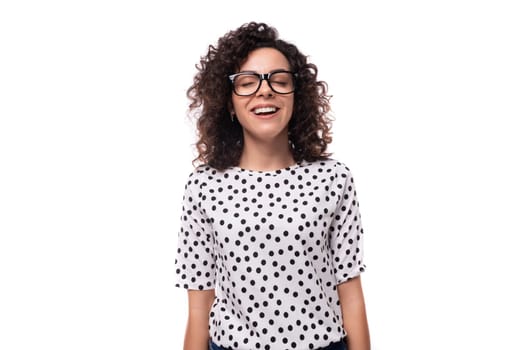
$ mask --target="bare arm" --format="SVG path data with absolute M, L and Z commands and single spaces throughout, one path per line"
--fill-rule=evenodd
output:
M 337 286 L 343 319 L 343 326 L 348 336 L 347 343 L 348 350 L 370 350 L 371 347 L 364 297 L 362 289 L 360 277 L 358 276 Z
M 215 297 L 215 290 L 188 290 L 188 318 L 184 343 L 184 350 L 208 350 L 209 332 L 208 326 L 209 322 L 209 313 Z

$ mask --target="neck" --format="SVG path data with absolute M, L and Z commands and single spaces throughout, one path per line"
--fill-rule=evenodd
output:
M 245 136 L 243 150 L 239 163 L 239 167 L 251 170 L 266 171 L 270 171 L 285 168 L 296 163 L 289 147 L 287 135 L 285 133 L 285 137 L 281 137 L 275 140 L 268 141 L 259 140 L 248 137 Z

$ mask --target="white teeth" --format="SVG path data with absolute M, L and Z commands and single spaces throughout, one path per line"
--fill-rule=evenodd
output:
M 275 107 L 263 107 L 261 108 L 256 108 L 254 111 L 255 114 L 267 113 L 271 113 L 276 112 L 277 108 Z

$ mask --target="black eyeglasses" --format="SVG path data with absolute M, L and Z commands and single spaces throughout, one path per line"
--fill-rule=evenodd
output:
M 296 74 L 292 72 L 283 70 L 281 70 L 263 74 L 252 72 L 242 72 L 230 75 L 229 78 L 233 86 L 234 93 L 239 96 L 248 96 L 256 93 L 259 89 L 263 80 L 266 80 L 272 91 L 279 94 L 289 94 L 295 91 L 295 80 Z

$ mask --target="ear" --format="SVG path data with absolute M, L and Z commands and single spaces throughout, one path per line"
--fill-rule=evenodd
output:
M 229 99 L 227 103 L 227 110 L 229 111 L 230 117 L 233 123 L 236 115 L 235 110 L 233 106 L 233 103 L 231 99 Z

